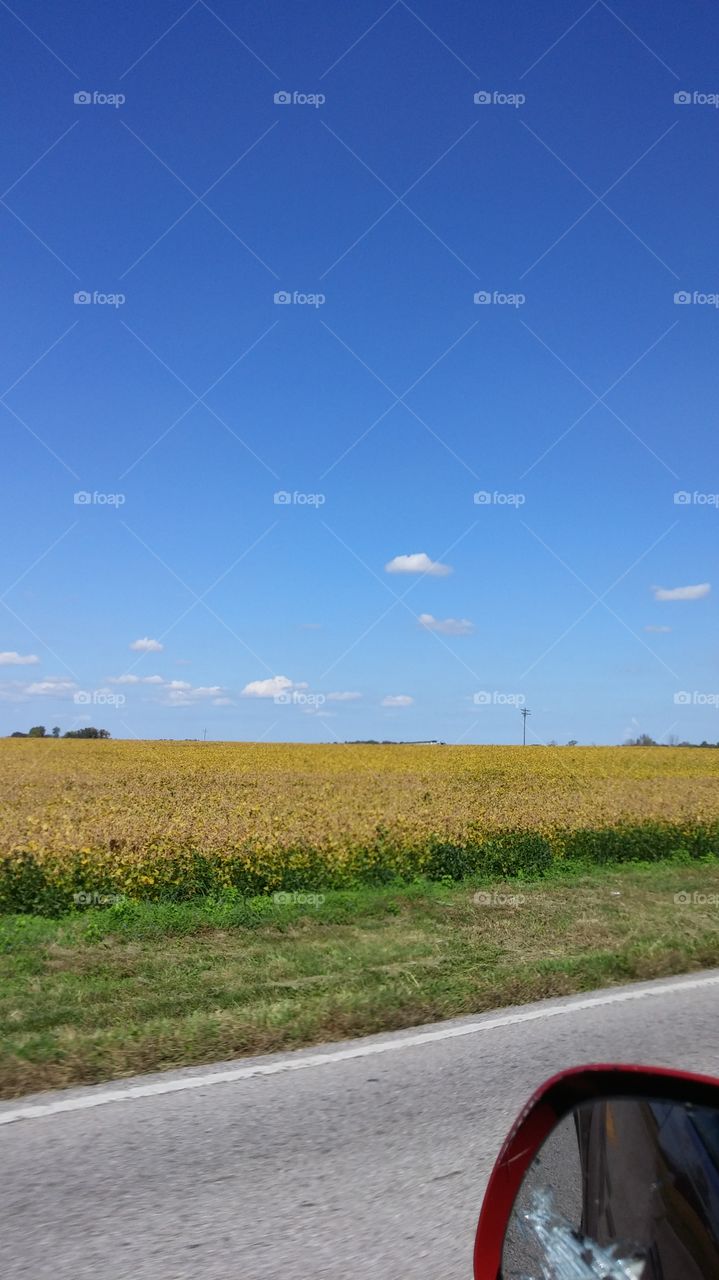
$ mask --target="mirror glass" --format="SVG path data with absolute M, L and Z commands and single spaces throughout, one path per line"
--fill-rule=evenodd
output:
M 719 1278 L 719 1111 L 656 1099 L 612 1099 L 585 1102 L 562 1120 L 546 1140 L 526 1174 L 516 1200 L 504 1242 L 502 1280 L 706 1280 Z

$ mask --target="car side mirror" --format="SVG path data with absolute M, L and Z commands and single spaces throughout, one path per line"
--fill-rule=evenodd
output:
M 488 1183 L 477 1230 L 474 1257 L 474 1280 L 707 1280 L 719 1278 L 719 1084 L 708 1078 L 659 1069 L 594 1066 L 565 1072 L 547 1082 L 530 1101 L 505 1141 Z

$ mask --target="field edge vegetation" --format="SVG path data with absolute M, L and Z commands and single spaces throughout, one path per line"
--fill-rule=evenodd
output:
M 314 1043 L 391 1030 L 605 986 L 703 969 L 719 964 L 719 858 L 684 854 L 671 860 L 602 866 L 554 865 L 543 875 L 510 880 L 473 877 L 461 882 L 424 880 L 309 895 L 245 898 L 230 890 L 193 901 L 131 901 L 57 917 L 17 914 L 0 917 L 0 1096 L 13 1097 L 34 1091 L 295 1048 Z
M 311 892 L 385 885 L 395 881 L 460 881 L 472 876 L 524 878 L 546 875 L 556 868 L 617 865 L 637 861 L 657 862 L 678 857 L 693 859 L 719 854 L 719 821 L 645 821 L 604 826 L 553 830 L 504 830 L 460 840 L 431 835 L 419 844 L 395 841 L 390 830 L 380 830 L 373 843 L 350 848 L 340 857 L 331 857 L 321 844 L 299 844 L 264 854 L 252 848 L 221 853 L 190 849 L 159 855 L 152 850 L 136 852 L 127 860 L 115 849 L 84 850 L 53 856 L 20 849 L 0 858 L 0 913 L 36 913 L 52 916 L 104 900 L 130 899 L 136 901 L 186 901 L 229 892 L 245 897 L 287 892 Z

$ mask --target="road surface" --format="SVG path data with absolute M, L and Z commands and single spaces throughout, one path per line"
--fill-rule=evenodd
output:
M 305 1280 L 413 1280 L 470 1277 L 473 1234 L 483 1189 L 501 1140 L 522 1104 L 542 1080 L 563 1067 L 591 1061 L 624 1060 L 719 1073 L 719 970 L 683 978 L 634 985 L 341 1044 L 0 1103 L 0 1273 L 5 1280 Z

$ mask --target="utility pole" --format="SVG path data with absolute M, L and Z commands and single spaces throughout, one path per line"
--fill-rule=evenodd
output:
M 526 745 L 526 721 L 527 717 L 532 713 L 527 707 L 521 707 L 521 714 L 523 718 L 523 745 Z

